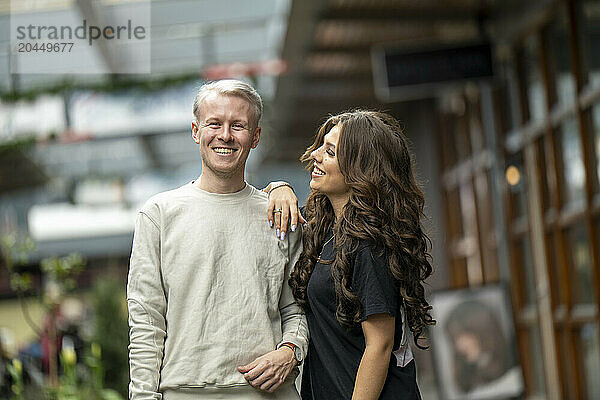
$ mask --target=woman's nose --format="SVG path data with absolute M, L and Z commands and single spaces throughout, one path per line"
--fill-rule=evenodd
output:
M 314 160 L 318 161 L 318 159 L 320 155 L 320 148 L 313 150 L 313 152 L 311 152 L 311 158 Z

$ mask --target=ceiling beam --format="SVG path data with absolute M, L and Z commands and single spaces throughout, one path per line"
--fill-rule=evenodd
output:
M 82 16 L 89 22 L 90 26 L 104 26 L 102 15 L 102 6 L 101 2 L 92 2 L 92 0 L 76 0 L 76 3 L 81 12 Z M 117 55 L 108 47 L 106 40 L 97 40 L 92 47 L 97 48 L 100 53 L 100 55 L 105 62 L 108 69 L 109 73 L 116 74 L 118 70 L 118 62 Z
M 423 23 L 441 21 L 455 21 L 472 20 L 473 18 L 489 16 L 490 12 L 485 8 L 477 8 L 471 9 L 447 7 L 443 5 L 439 7 L 423 7 L 413 8 L 393 7 L 383 8 L 367 7 L 329 8 L 321 14 L 321 20 L 347 21 L 363 21 L 367 20 L 380 21 L 409 22 L 413 22 L 417 21 Z
M 371 71 L 359 71 L 351 73 L 345 74 L 325 73 L 320 73 L 312 71 L 307 71 L 304 75 L 303 79 L 306 81 L 315 82 L 330 82 L 334 81 L 350 83 L 361 82 L 372 82 L 373 79 Z

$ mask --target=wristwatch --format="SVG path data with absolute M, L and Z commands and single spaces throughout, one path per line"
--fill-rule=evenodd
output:
M 284 346 L 285 346 L 291 349 L 294 353 L 295 358 L 298 364 L 301 364 L 303 360 L 303 356 L 302 351 L 299 347 L 294 344 L 290 342 L 285 342 L 280 345 L 280 348 Z

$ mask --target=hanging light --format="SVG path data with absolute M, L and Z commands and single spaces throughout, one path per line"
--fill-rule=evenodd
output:
M 510 186 L 516 186 L 520 181 L 520 173 L 519 169 L 515 166 L 514 165 L 510 165 L 506 170 L 505 177 L 506 175 L 506 180 Z

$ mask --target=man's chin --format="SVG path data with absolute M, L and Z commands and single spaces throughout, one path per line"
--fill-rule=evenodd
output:
M 226 166 L 228 167 L 220 166 L 207 166 L 208 170 L 209 168 L 213 174 L 218 177 L 224 179 L 228 179 L 233 177 L 236 176 L 240 169 L 243 170 L 243 166 L 241 169 L 239 166 L 235 165 L 236 166 Z

